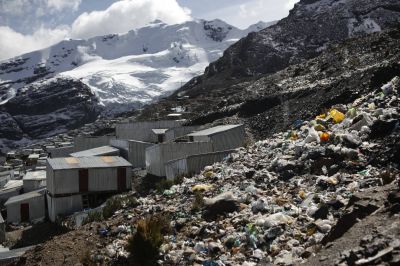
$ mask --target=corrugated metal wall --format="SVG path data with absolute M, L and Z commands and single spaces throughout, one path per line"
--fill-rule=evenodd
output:
M 112 139 L 114 140 L 110 140 L 110 146 L 114 147 L 119 149 L 120 153 L 120 156 L 129 161 L 128 154 L 129 145 L 127 140 L 126 140 Z
M 63 170 L 58 170 L 54 172 L 54 177 L 50 174 L 47 179 L 50 185 L 47 188 L 47 189 L 51 195 L 69 194 L 74 193 L 79 193 L 79 169 L 67 169 Z M 89 176 L 88 180 L 89 184 L 89 192 L 110 191 L 118 191 L 117 168 L 113 168 L 96 168 L 88 170 Z M 130 167 L 126 167 L 126 180 L 127 178 L 126 186 L 127 190 L 131 188 L 131 183 L 132 171 Z
M 154 145 L 153 143 L 144 142 L 129 140 L 128 143 L 129 144 L 128 161 L 132 164 L 134 168 L 145 168 L 146 166 L 146 149 Z
M 184 136 L 195 131 L 199 129 L 199 126 L 188 126 L 186 127 L 182 127 L 172 128 L 168 130 L 165 134 L 165 140 L 166 142 L 174 140 L 177 138 Z
M 46 187 L 46 180 L 23 180 L 23 185 L 24 193 L 25 193 L 37 190 L 41 188 Z
M 165 163 L 172 160 L 184 157 L 190 155 L 206 153 L 213 151 L 212 143 L 208 142 L 190 142 L 188 143 L 165 143 L 153 146 L 146 149 L 146 166 L 147 172 L 153 175 L 160 176 L 166 176 L 165 167 Z
M 157 136 L 151 132 L 152 129 L 163 129 L 179 127 L 183 124 L 183 121 L 168 120 L 166 121 L 156 121 L 136 122 L 120 124 L 116 124 L 116 133 L 117 139 L 135 140 L 139 141 L 150 142 L 157 142 Z
M 111 140 L 117 138 L 114 136 L 102 136 L 96 137 L 82 136 L 80 137 L 76 137 L 74 140 L 74 152 L 76 152 L 90 149 L 109 145 L 109 144 Z
M 169 180 L 174 180 L 177 176 L 184 175 L 188 173 L 187 164 L 187 158 L 182 158 L 184 159 L 179 159 L 170 161 L 165 164 L 166 178 Z
M 83 207 L 82 202 L 82 196 L 80 195 L 75 195 L 66 197 L 54 198 L 47 195 L 48 210 L 49 214 L 49 219 L 53 222 L 55 222 L 58 215 L 63 215 L 61 216 L 69 215 L 77 211 L 81 211 Z
M 214 151 L 221 151 L 233 149 L 243 146 L 246 137 L 244 125 L 237 127 L 224 132 L 223 132 L 210 136 L 210 138 L 212 142 L 214 147 Z
M 225 151 L 195 155 L 187 156 L 186 158 L 174 160 L 166 163 L 165 167 L 166 169 L 166 173 L 167 179 L 172 180 L 180 175 L 192 175 L 200 173 L 205 167 L 221 161 L 234 151 L 234 150 Z
M 74 146 L 66 146 L 68 147 L 52 148 L 47 150 L 47 152 L 51 153 L 51 158 L 58 158 L 69 157 L 69 153 L 70 154 L 74 152 Z
M 10 223 L 20 223 L 21 221 L 21 209 L 20 207 L 22 203 L 28 203 L 29 205 L 29 213 L 30 221 L 40 220 L 45 218 L 45 199 L 43 194 L 42 196 L 33 198 L 25 199 L 18 202 L 12 203 L 7 205 L 7 222 Z
M 79 193 L 79 170 L 77 169 L 68 169 L 64 170 L 56 170 L 54 173 L 53 181 L 53 185 L 51 188 L 47 186 L 47 190 L 53 195 L 62 194 L 76 193 Z

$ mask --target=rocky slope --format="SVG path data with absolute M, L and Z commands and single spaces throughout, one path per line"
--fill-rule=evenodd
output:
M 393 75 L 400 75 L 399 55 L 400 31 L 396 29 L 378 33 L 374 33 L 363 37 L 356 37 L 333 46 L 326 50 L 319 56 L 304 63 L 293 65 L 279 72 L 262 77 L 254 81 L 243 82 L 227 87 L 210 91 L 196 91 L 197 95 L 186 97 L 172 97 L 162 100 L 156 105 L 152 105 L 142 113 L 142 119 L 147 119 L 154 116 L 163 117 L 170 111 L 170 107 L 180 105 L 185 108 L 187 117 L 192 119 L 192 123 L 197 124 L 212 123 L 241 122 L 247 124 L 250 132 L 257 138 L 269 136 L 275 132 L 279 132 L 299 119 L 309 119 L 333 103 L 348 103 L 375 86 L 381 85 L 389 80 Z
M 86 122 L 93 122 L 99 114 L 106 116 L 139 107 L 173 91 L 195 76 L 201 74 L 209 63 L 218 59 L 226 48 L 250 32 L 260 30 L 272 24 L 260 22 L 243 31 L 220 20 L 207 21 L 199 20 L 176 25 L 169 25 L 157 21 L 143 28 L 131 31 L 125 34 L 94 37 L 88 40 L 66 40 L 48 48 L 19 56 L 0 63 L 0 106 L 2 113 L 0 122 L 5 124 L 0 135 L 5 149 L 11 141 L 15 144 L 27 143 L 29 139 L 36 139 L 62 132 L 68 129 L 79 127 Z M 72 105 L 70 110 L 62 109 L 68 105 Z M 80 99 L 74 103 L 75 98 Z M 97 111 L 85 111 L 88 109 Z
M 137 229 L 138 220 L 159 214 L 170 219 L 170 230 L 164 232 L 157 262 L 161 265 L 267 265 L 290 265 L 302 263 L 309 265 L 396 265 L 400 262 L 399 223 L 400 202 L 399 189 L 400 133 L 399 129 L 400 109 L 400 78 L 396 77 L 383 86 L 377 86 L 369 93 L 362 94 L 352 103 L 334 105 L 311 121 L 300 121 L 297 125 L 248 147 L 239 149 L 226 161 L 209 166 L 199 175 L 183 178 L 182 182 L 159 192 L 153 192 L 132 202 L 132 194 L 117 197 L 123 202 L 111 218 L 91 223 L 53 239 L 27 253 L 18 265 L 57 264 L 96 263 L 111 265 L 130 265 L 137 263 L 127 250 L 127 241 Z
M 29 140 L 43 138 L 59 133 L 83 126 L 84 124 L 95 121 L 102 110 L 100 106 L 97 98 L 88 86 L 78 80 L 63 78 L 53 78 L 22 87 L 15 96 L 4 104 L 0 106 L 1 121 L 2 125 L 0 129 L 0 150 L 5 150 L 10 147 L 29 143 Z
M 276 95 L 289 89 L 300 79 L 310 83 L 310 88 L 317 86 L 314 80 L 320 80 L 320 75 L 326 76 L 346 74 L 340 68 L 341 64 L 356 68 L 362 68 L 372 64 L 356 59 L 364 54 L 375 54 L 373 45 L 367 39 L 368 51 L 363 51 L 362 40 L 357 44 L 361 47 L 349 47 L 349 51 L 343 50 L 341 55 L 340 47 L 336 47 L 340 56 L 325 59 L 323 64 L 317 65 L 312 69 L 306 65 L 300 65 L 296 68 L 276 74 L 273 78 L 263 78 L 263 82 L 253 82 L 266 74 L 272 74 L 287 67 L 313 58 L 322 53 L 331 46 L 349 38 L 360 36 L 399 26 L 400 18 L 400 2 L 393 0 L 381 0 L 377 1 L 361 0 L 321 0 L 319 1 L 300 1 L 285 19 L 270 27 L 257 33 L 250 34 L 226 50 L 223 57 L 208 66 L 204 74 L 191 80 L 161 105 L 159 116 L 163 116 L 163 110 L 168 110 L 177 100 L 194 116 L 204 118 L 197 120 L 211 122 L 215 119 L 237 113 L 233 111 L 226 114 L 214 113 L 223 109 L 233 109 L 242 104 L 248 99 L 258 99 L 258 103 L 250 101 L 248 106 L 254 105 L 254 110 L 244 111 L 250 115 L 261 113 L 266 109 L 276 105 L 281 106 L 278 102 L 286 102 L 286 98 Z M 382 54 L 377 54 L 377 63 L 388 55 Z M 302 71 L 302 67 L 310 69 L 309 73 Z M 145 113 L 144 117 L 151 117 L 152 113 Z M 259 98 L 269 94 L 274 94 L 267 98 Z M 212 113 L 206 119 L 205 113 Z M 154 104 L 149 110 L 157 108 Z M 278 79 L 287 79 L 284 83 Z M 385 49 L 384 44 L 377 44 Z M 172 104 L 167 104 L 170 99 Z

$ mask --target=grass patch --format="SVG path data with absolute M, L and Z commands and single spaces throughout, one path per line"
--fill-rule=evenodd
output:
M 137 231 L 128 239 L 127 250 L 131 255 L 131 260 L 137 265 L 157 265 L 157 261 L 159 254 L 159 249 L 163 242 L 163 235 L 170 232 L 170 220 L 164 215 L 156 215 L 145 219 L 139 220 L 136 225 Z

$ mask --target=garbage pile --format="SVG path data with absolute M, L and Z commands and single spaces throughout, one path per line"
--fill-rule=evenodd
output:
M 369 164 L 369 153 L 375 146 L 373 139 L 399 131 L 400 105 L 399 99 L 400 79 L 396 77 L 379 91 L 363 96 L 350 105 L 336 105 L 311 121 L 296 121 L 291 130 L 277 135 L 270 139 L 258 142 L 247 150 L 241 148 L 227 163 L 218 163 L 205 169 L 201 175 L 186 180 L 180 185 L 174 186 L 169 190 L 175 193 L 169 193 L 159 202 L 147 199 L 142 206 L 144 212 L 161 211 L 170 212 L 173 216 L 173 223 L 176 233 L 168 236 L 161 248 L 163 264 L 177 264 L 185 262 L 197 263 L 205 265 L 254 265 L 260 262 L 268 262 L 285 265 L 304 262 L 316 252 L 316 247 L 332 229 L 348 204 L 354 193 L 369 187 L 380 186 L 394 181 L 399 178 L 399 174 L 387 175 L 388 169 L 399 169 L 398 161 L 388 162 L 383 168 Z M 193 191 L 201 190 L 204 201 L 200 211 L 192 212 L 194 199 Z
M 326 243 L 340 218 L 344 216 L 348 207 L 356 200 L 354 195 L 365 190 L 399 182 L 399 162 L 390 147 L 382 147 L 382 140 L 395 138 L 400 139 L 400 78 L 396 77 L 392 81 L 373 93 L 361 97 L 349 105 L 334 105 L 310 121 L 296 121 L 290 130 L 277 134 L 270 138 L 256 143 L 248 148 L 241 148 L 223 162 L 206 167 L 202 173 L 193 177 L 183 178 L 183 182 L 161 192 L 154 191 L 145 197 L 139 198 L 135 208 L 126 207 L 118 211 L 109 220 L 114 224 L 100 232 L 104 242 L 98 250 L 91 251 L 91 257 L 96 263 L 122 263 L 129 255 L 126 249 L 126 244 L 131 234 L 135 232 L 134 221 L 150 215 L 161 214 L 170 217 L 171 232 L 166 234 L 160 249 L 159 265 L 254 265 L 266 263 L 285 265 L 304 263 L 318 252 L 320 243 Z M 384 160 L 375 157 L 378 150 Z M 366 205 L 367 215 L 376 209 L 369 210 Z M 396 140 L 393 147 L 399 147 Z

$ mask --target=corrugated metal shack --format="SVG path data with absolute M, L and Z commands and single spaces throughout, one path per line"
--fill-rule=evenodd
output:
M 74 152 L 74 146 L 65 146 L 67 147 L 52 148 L 48 148 L 47 151 L 49 153 L 49 157 L 52 158 L 59 158 L 68 157 L 69 155 L 70 154 Z
M 46 187 L 46 171 L 42 170 L 43 171 L 35 171 L 27 172 L 23 178 L 23 187 L 24 193 L 25 193 L 37 190 Z
M 138 122 L 122 123 L 116 125 L 116 133 L 117 139 L 134 140 L 146 142 L 150 142 L 154 143 L 159 142 L 159 135 L 151 131 L 154 129 L 167 129 L 179 127 L 185 122 L 181 120 L 166 120 L 164 121 L 154 121 Z
M 201 172 L 206 166 L 211 165 L 217 162 L 221 161 L 236 150 L 229 150 L 227 151 L 199 154 L 187 156 L 183 158 L 170 161 L 165 164 L 166 175 L 167 179 L 172 180 L 181 175 L 192 176 Z
M 10 171 L 6 171 L 0 172 L 0 188 L 2 188 L 6 185 L 8 181 L 14 179 L 14 171 L 12 170 Z
M 199 129 L 199 126 L 187 126 L 183 127 L 179 127 L 168 129 L 165 133 L 165 142 L 172 141 L 186 135 L 195 131 Z
M 165 170 L 165 164 L 169 161 L 191 155 L 198 154 L 208 153 L 213 151 L 213 147 L 211 142 L 183 142 L 177 143 L 172 142 L 168 143 L 164 143 L 153 146 L 146 149 L 146 169 L 148 173 L 153 175 L 162 177 L 166 175 Z
M 104 146 L 96 148 L 95 148 L 70 154 L 71 157 L 75 157 L 79 158 L 82 157 L 101 156 L 119 156 L 120 154 L 119 149 L 109 146 Z
M 4 204 L 7 209 L 7 222 L 10 223 L 31 222 L 35 222 L 40 221 L 45 219 L 45 204 L 44 191 L 35 191 L 12 197 Z
M 120 153 L 122 157 L 129 161 L 132 164 L 133 168 L 145 168 L 146 166 L 145 153 L 146 155 L 146 149 L 154 145 L 154 143 L 151 143 L 133 140 L 111 140 L 110 145 L 119 149 L 120 149 Z
M 222 125 L 192 133 L 187 135 L 189 137 L 189 141 L 202 141 L 206 142 L 209 141 L 213 143 L 214 151 L 222 151 L 237 148 L 244 145 L 246 134 L 244 125 Z
M 5 222 L 1 214 L 0 215 L 0 243 L 1 245 L 4 241 L 5 243 L 6 237 L 6 227 Z
M 9 198 L 20 194 L 20 193 L 23 188 L 23 181 L 21 180 L 11 180 L 7 182 L 7 183 L 4 187 L 4 188 L 0 190 L 0 206 L 3 206 L 4 204 Z
M 76 137 L 74 140 L 74 152 L 77 152 L 91 149 L 95 148 L 109 145 L 110 141 L 111 140 L 117 138 L 114 136 L 79 136 L 81 137 Z
M 104 196 L 113 194 L 131 189 L 131 185 L 132 165 L 123 158 L 114 156 L 105 156 L 101 157 L 87 157 L 77 158 L 73 157 L 52 159 L 48 159 L 47 176 L 47 195 L 49 216 L 50 220 L 54 222 L 59 215 L 68 215 L 85 208 L 94 207 Z

